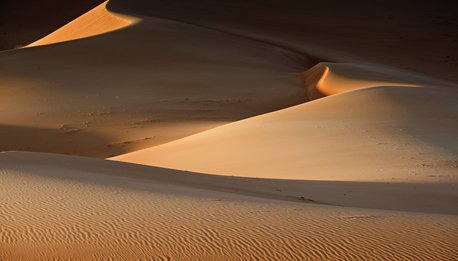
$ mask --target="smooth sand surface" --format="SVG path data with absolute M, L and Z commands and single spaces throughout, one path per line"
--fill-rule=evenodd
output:
M 429 86 L 440 86 L 456 88 L 458 85 L 450 82 L 417 74 L 404 71 L 397 68 L 383 66 L 371 64 L 337 63 L 321 62 L 299 76 L 307 90 L 307 95 L 310 100 L 358 89 L 362 89 L 374 87 L 391 86 L 396 86 L 400 87 L 407 86 L 416 87 Z
M 305 90 L 292 73 L 304 66 L 313 66 L 305 57 L 300 63 L 289 58 L 292 52 L 273 45 L 177 22 L 145 17 L 132 26 L 93 37 L 94 32 L 100 32 L 124 23 L 124 18 L 114 18 L 102 5 L 37 43 L 50 43 L 56 40 L 68 41 L 54 44 L 22 49 L 0 53 L 0 135 L 8 138 L 0 143 L 0 150 L 26 150 L 106 157 L 140 149 L 178 139 L 221 124 L 301 103 L 307 100 Z M 89 35 L 80 29 L 83 22 L 88 24 Z M 66 40 L 79 36 L 92 36 L 71 42 Z
M 134 17 L 124 16 L 119 14 L 115 15 L 111 14 L 106 8 L 107 0 L 105 2 L 86 13 L 69 23 L 50 34 L 26 46 L 29 47 L 50 44 L 88 37 L 101 34 L 123 28 L 131 24 L 138 22 L 138 19 Z
M 396 1 L 353 1 L 351 5 L 338 1 L 327 2 L 286 0 L 212 1 L 111 0 L 102 4 L 51 34 L 25 48 L 0 53 L 0 152 L 0 168 L 0 259 L 29 260 L 57 259 L 250 260 L 396 260 L 458 260 L 458 95 L 455 53 L 453 8 L 435 3 L 410 5 Z M 79 157 L 75 154 L 109 159 Z
M 30 258 L 34 259 L 63 257 L 75 259 L 108 258 L 129 259 L 140 258 L 193 260 L 202 259 L 287 259 L 291 260 L 318 259 L 357 259 L 375 257 L 382 259 L 455 259 L 458 255 L 458 219 L 451 215 L 427 214 L 339 207 L 310 202 L 303 199 L 289 196 L 296 189 L 296 193 L 300 191 L 300 187 L 280 191 L 272 190 L 272 185 L 279 187 L 287 185 L 288 181 L 272 182 L 197 174 L 94 159 L 34 153 L 0 153 L 1 200 L 0 231 L 0 258 L 5 259 Z M 437 199 L 432 204 L 443 202 L 444 196 L 436 192 Z M 384 197 L 372 201 L 376 204 L 386 200 L 387 192 Z M 400 198 L 405 204 L 409 200 Z
M 394 87 L 389 75 L 384 83 L 379 80 L 386 75 L 362 67 L 329 64 L 324 68 L 330 71 L 314 78 L 314 84 L 308 83 L 308 93 L 314 98 L 319 94 L 343 91 L 341 93 L 275 112 L 266 114 L 230 124 L 159 146 L 115 157 L 116 160 L 208 173 L 251 177 L 317 180 L 375 181 L 458 182 L 458 141 L 455 137 L 458 129 L 458 92 L 456 88 L 419 86 L 421 81 L 426 79 L 410 77 L 411 81 Z M 311 76 L 306 74 L 306 79 L 310 80 Z M 334 66 L 340 70 L 333 71 Z

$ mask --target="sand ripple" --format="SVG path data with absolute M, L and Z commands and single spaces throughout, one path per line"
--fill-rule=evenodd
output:
M 255 259 L 295 260 L 344 259 L 361 260 L 377 256 L 382 259 L 450 260 L 458 257 L 458 221 L 457 216 L 419 214 L 390 211 L 364 210 L 304 204 L 251 197 L 183 186 L 178 183 L 138 180 L 131 178 L 120 179 L 116 177 L 95 172 L 84 172 L 67 164 L 66 168 L 43 165 L 39 168 L 55 176 L 38 175 L 36 171 L 22 167 L 2 167 L 0 173 L 0 194 L 0 259 L 19 258 L 32 259 L 65 257 L 73 259 L 108 258 L 118 259 L 151 258 L 159 260 L 212 260 L 219 259 L 242 260 Z M 99 181 L 93 184 L 84 179 L 68 179 L 69 175 L 86 177 Z M 105 164 L 104 171 L 116 171 L 117 162 Z

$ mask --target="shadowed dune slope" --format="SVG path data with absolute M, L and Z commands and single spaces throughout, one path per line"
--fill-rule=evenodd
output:
M 52 146 L 22 144 L 20 138 L 16 148 L 0 144 L 0 150 L 28 148 L 27 150 L 107 157 L 150 147 L 178 139 L 219 125 L 298 104 L 307 101 L 307 95 L 313 99 L 363 85 L 367 87 L 369 81 L 358 79 L 362 74 L 351 77 L 345 76 L 345 67 L 360 66 L 353 64 L 334 65 L 324 84 L 318 84 L 315 92 L 307 82 L 311 77 L 304 75 L 299 77 L 309 87 L 303 88 L 294 73 L 304 71 L 315 64 L 317 57 L 361 61 L 344 56 L 356 50 L 342 50 L 322 49 L 313 47 L 316 36 L 311 32 L 298 38 L 297 28 L 320 29 L 320 23 L 311 26 L 306 23 L 314 19 L 300 19 L 295 11 L 305 12 L 301 1 L 284 1 L 284 7 L 274 0 L 263 5 L 260 20 L 251 17 L 254 6 L 261 6 L 255 1 L 241 2 L 237 1 L 224 5 L 215 2 L 197 1 L 191 7 L 180 1 L 169 3 L 158 1 L 129 1 L 113 0 L 108 3 L 108 9 L 116 13 L 109 13 L 103 4 L 34 44 L 56 43 L 54 45 L 16 50 L 0 54 L 0 94 L 0 125 L 10 129 L 15 126 L 24 129 L 48 129 L 52 132 L 65 134 L 48 141 Z M 248 25 L 242 28 L 231 18 L 236 10 L 244 10 L 242 14 Z M 203 27 L 147 16 L 158 15 L 159 9 L 166 18 L 198 23 Z M 84 137 L 105 137 L 87 145 L 79 146 Z M 269 17 L 281 15 L 289 18 L 273 26 Z M 374 84 L 388 83 L 399 85 L 397 76 L 389 80 L 378 79 Z M 214 10 L 218 17 L 198 16 L 207 8 Z M 360 28 L 361 36 L 354 41 L 361 41 L 361 37 L 374 31 L 370 28 Z M 363 12 L 372 8 L 363 4 L 355 12 L 356 18 Z M 329 37 L 336 35 L 330 31 L 329 24 L 323 23 L 323 29 Z M 377 18 L 371 26 L 384 27 L 386 23 Z M 329 67 L 329 63 L 315 66 L 319 75 L 322 66 Z M 67 42 L 58 42 L 88 36 L 93 37 Z M 372 76 L 370 66 L 362 65 L 368 74 Z M 449 49 L 447 44 L 444 48 L 431 48 L 440 51 Z M 392 77 L 392 71 L 379 77 Z M 413 63 L 420 64 L 414 59 L 403 59 Z M 401 77 L 402 83 L 412 84 Z M 314 54 L 312 59 L 303 53 Z M 442 66 L 431 66 L 433 71 Z M 107 31 L 112 33 L 94 36 Z M 121 29 L 132 22 L 136 24 Z M 9 135 L 8 140 L 18 139 Z M 204 27 L 215 27 L 215 31 Z M 450 68 L 444 70 L 448 76 Z M 284 30 L 285 25 L 292 30 Z M 338 76 L 342 71 L 345 77 Z M 380 48 L 387 48 L 381 43 Z
M 443 88 L 384 86 L 357 90 L 331 96 L 279 111 L 236 122 L 163 145 L 115 157 L 116 160 L 216 174 L 255 177 L 318 180 L 390 181 L 436 182 L 458 182 L 457 167 L 458 144 L 455 136 L 458 129 L 458 93 L 452 88 Z
M 0 53 L 0 125 L 9 128 L 16 126 L 24 129 L 47 129 L 62 134 L 46 141 L 49 146 L 33 141 L 25 142 L 12 134 L 3 138 L 17 141 L 17 147 L 5 146 L 0 141 L 0 150 L 8 149 L 64 153 L 101 157 L 107 157 L 148 147 L 180 138 L 229 122 L 291 106 L 306 101 L 306 93 L 291 73 L 312 66 L 314 62 L 304 57 L 298 62 L 290 57 L 297 54 L 273 45 L 177 22 L 153 18 L 142 17 L 142 21 L 131 26 L 105 34 L 76 40 Z M 125 23 L 107 12 L 102 5 L 35 44 L 40 44 L 80 37 L 116 28 Z M 81 141 L 85 137 L 105 137 L 90 144 Z M 31 131 L 29 137 L 35 137 Z
M 110 0 L 28 47 L 0 53 L 0 150 L 24 150 L 103 157 L 109 160 L 33 152 L 0 152 L 0 260 L 59 259 L 84 260 L 114 259 L 203 260 L 354 260 L 375 258 L 385 260 L 458 260 L 458 102 L 457 81 L 452 12 L 436 1 L 427 8 L 421 3 L 409 5 L 404 1 L 309 1 L 287 0 L 214 1 Z
M 111 0 L 108 7 L 140 14 L 188 22 L 283 45 L 302 53 L 320 57 L 322 61 L 347 62 L 357 63 L 364 62 L 384 64 L 458 82 L 458 21 L 457 17 L 458 7 L 454 1 L 442 0 L 435 1 L 361 0 L 342 1 L 338 0 L 323 1 L 307 0 L 237 0 L 227 1 L 195 0 L 191 2 L 187 0 L 170 1 L 166 0 Z
M 95 173 L 109 177 L 117 178 L 138 179 L 147 182 L 162 182 L 206 190 L 223 192 L 272 200 L 352 207 L 391 210 L 444 214 L 457 214 L 458 210 L 455 204 L 458 195 L 455 185 L 451 183 L 420 183 L 352 182 L 317 181 L 274 179 L 264 179 L 203 174 L 184 171 L 105 160 L 54 154 L 23 152 L 6 152 L 1 154 L 0 161 L 6 169 L 32 169 L 34 173 L 47 176 L 66 178 L 83 182 L 93 182 L 104 184 L 104 179 L 91 179 L 87 180 L 89 176 L 84 175 L 80 177 L 73 172 Z M 63 170 L 62 174 L 47 171 L 46 166 Z
M 297 201 L 284 201 L 279 191 L 271 191 L 272 184 L 284 186 L 288 183 L 253 180 L 251 185 L 246 179 L 196 174 L 95 159 L 32 153 L 0 153 L 0 171 L 2 196 L 0 200 L 0 255 L 1 259 L 36 258 L 104 259 L 111 258 L 123 259 L 144 258 L 171 259 L 288 259 L 292 260 L 349 258 L 355 259 L 373 256 L 389 259 L 408 259 L 427 258 L 452 259 L 458 256 L 457 237 L 458 222 L 456 216 L 408 213 L 404 212 L 346 208 L 320 205 Z M 266 194 L 247 195 L 246 188 Z M 285 188 L 284 193 L 289 194 L 291 189 Z M 222 253 L 221 249 L 231 249 Z

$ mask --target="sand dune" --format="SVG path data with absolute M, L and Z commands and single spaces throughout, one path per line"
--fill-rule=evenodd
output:
M 312 1 L 278 0 L 252 1 L 112 0 L 102 4 L 54 32 L 24 48 L 0 52 L 0 151 L 15 150 L 28 152 L 0 152 L 0 259 L 44 259 L 265 260 L 328 260 L 345 259 L 458 260 L 458 139 L 458 89 L 454 55 L 453 9 L 436 3 L 409 5 L 401 1 Z M 87 155 L 108 160 L 58 154 Z
M 391 86 L 390 76 L 365 69 L 355 71 L 356 65 L 320 65 L 310 70 L 326 68 L 329 72 L 313 84 L 306 87 L 326 94 L 343 90 L 343 93 L 320 99 L 290 108 L 237 122 L 194 135 L 177 141 L 116 157 L 113 159 L 123 161 L 216 174 L 255 177 L 318 180 L 377 181 L 457 182 L 457 166 L 458 144 L 454 138 L 458 125 L 458 93 L 455 88 L 437 87 L 416 87 L 408 82 L 404 84 L 410 86 Z M 348 73 L 353 72 L 353 79 L 342 72 Z M 415 82 L 415 78 L 410 76 L 411 82 Z M 329 66 L 338 70 L 329 70 Z M 308 75 L 309 81 L 314 75 Z
M 456 17 L 458 6 L 452 1 L 430 1 L 420 2 L 389 0 L 366 1 L 362 0 L 343 1 L 253 0 L 233 0 L 229 2 L 202 0 L 176 0 L 172 2 L 165 0 L 113 0 L 109 4 L 110 8 L 146 15 L 181 21 L 254 38 L 284 46 L 303 54 L 311 55 L 321 61 L 382 64 L 458 82 L 458 30 L 458 21 Z
M 105 0 L 84 0 L 86 1 L 72 0 L 61 1 L 59 0 L 42 0 L 37 4 L 32 4 L 28 1 L 16 1 L 8 0 L 2 2 L 2 8 L 0 18 L 0 51 L 22 47 L 40 39 L 56 30 L 97 6 Z M 37 10 L 39 7 L 39 13 Z
M 2 259 L 63 257 L 80 259 L 97 258 L 125 258 L 190 259 L 283 259 L 297 260 L 310 259 L 363 258 L 369 256 L 392 259 L 405 259 L 428 258 L 448 259 L 457 257 L 457 236 L 458 222 L 455 216 L 410 213 L 393 211 L 367 210 L 336 207 L 282 200 L 280 196 L 267 197 L 261 194 L 249 195 L 238 186 L 247 181 L 226 177 L 218 177 L 93 159 L 31 153 L 1 153 L 0 158 L 0 174 L 1 178 L 0 255 Z M 264 184 L 254 180 L 252 190 L 271 190 L 268 183 Z M 226 187 L 218 188 L 216 182 Z M 283 193 L 289 194 L 287 187 Z
M 300 63 L 290 59 L 290 51 L 269 44 L 172 21 L 143 17 L 141 22 L 123 29 L 84 39 L 0 53 L 0 134 L 10 135 L 9 129 L 20 129 L 23 135 L 11 136 L 4 142 L 0 142 L 0 150 L 26 150 L 106 157 L 145 148 L 187 136 L 222 124 L 301 103 L 306 101 L 305 90 L 291 73 L 304 66 L 312 66 L 312 61 L 307 62 L 306 56 Z M 116 28 L 124 22 L 108 13 L 102 5 L 36 44 L 85 36 L 105 30 Z M 55 137 L 45 141 L 39 136 L 35 136 L 35 129 L 42 129 Z M 89 27 L 84 29 L 82 23 Z
M 304 86 L 306 87 L 308 96 L 311 100 L 340 93 L 353 90 L 373 87 L 388 86 L 411 86 L 415 87 L 428 86 L 439 86 L 456 87 L 457 85 L 451 82 L 445 81 L 424 76 L 403 71 L 397 68 L 392 68 L 378 65 L 368 64 L 342 63 L 320 63 L 303 73 L 301 77 Z
M 106 8 L 107 0 L 105 2 L 86 13 L 50 34 L 26 46 L 28 47 L 56 43 L 93 36 L 112 31 L 125 27 L 133 23 L 138 22 L 138 18 L 120 15 L 121 14 L 115 15 L 109 12 Z

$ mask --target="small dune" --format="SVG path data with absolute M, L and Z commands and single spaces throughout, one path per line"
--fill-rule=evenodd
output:
M 323 62 L 316 65 L 312 68 L 304 72 L 300 77 L 307 90 L 308 97 L 311 100 L 340 93 L 358 89 L 386 86 L 410 86 L 414 87 L 425 86 L 438 86 L 457 87 L 454 83 L 407 72 L 401 70 L 396 68 L 392 68 L 384 66 L 369 64 L 341 63 L 328 63 Z

